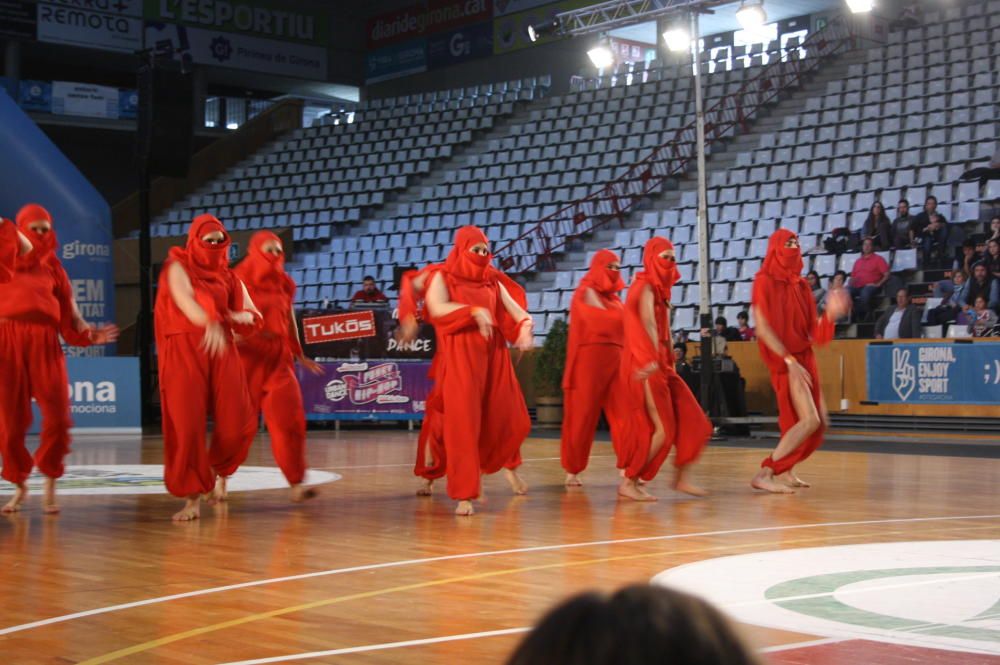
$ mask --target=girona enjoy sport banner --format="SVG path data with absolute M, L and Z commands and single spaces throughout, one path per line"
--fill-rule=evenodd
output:
M 870 343 L 867 348 L 867 384 L 869 401 L 884 403 L 927 404 L 983 404 L 1000 405 L 1000 342 L 958 342 L 921 343 Z
M 314 375 L 299 367 L 298 372 L 307 419 L 314 420 L 355 419 L 388 420 L 399 419 L 422 419 L 432 383 L 427 376 L 431 363 L 425 360 L 381 359 L 368 359 L 321 363 L 325 371 L 322 375 Z

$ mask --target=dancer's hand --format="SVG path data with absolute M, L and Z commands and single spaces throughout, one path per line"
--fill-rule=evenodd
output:
M 320 375 L 326 372 L 321 365 L 313 360 L 303 355 L 298 358 L 299 362 L 306 370 L 315 375 Z
M 514 345 L 519 351 L 528 351 L 534 347 L 533 324 L 529 318 L 528 320 L 520 325 L 519 333 Z
M 481 307 L 473 307 L 471 314 L 475 321 L 479 329 L 480 334 L 486 339 L 491 339 L 493 332 L 493 318 L 489 311 Z
M 645 380 L 655 372 L 659 367 L 658 363 L 652 361 L 650 364 L 642 368 L 635 372 L 635 379 L 641 381 Z
M 830 291 L 827 297 L 825 312 L 828 319 L 834 322 L 843 318 L 850 312 L 851 306 L 851 300 L 844 288 L 838 288 Z
M 226 342 L 226 335 L 225 330 L 218 321 L 210 321 L 206 327 L 201 346 L 209 356 L 218 356 L 222 354 L 225 348 Z
M 114 342 L 119 338 L 120 329 L 114 323 L 91 329 L 91 340 L 93 344 L 100 345 Z
M 237 312 L 230 312 L 229 317 L 230 321 L 239 325 L 254 325 L 254 317 L 252 313 L 247 311 L 239 311 Z
M 794 360 L 788 364 L 790 382 L 804 382 L 804 383 L 810 391 L 812 387 L 812 378 L 808 371 L 797 361 Z
M 394 335 L 397 342 L 401 344 L 407 344 L 412 342 L 416 339 L 419 329 L 419 324 L 413 317 L 408 317 L 404 320 L 400 321 L 399 325 L 395 331 Z
M 32 251 L 33 247 L 32 243 L 30 241 L 20 230 L 15 230 L 20 244 L 19 255 L 23 256 L 23 255 L 27 254 Z

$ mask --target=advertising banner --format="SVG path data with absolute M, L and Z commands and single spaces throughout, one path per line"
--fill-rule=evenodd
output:
M 390 46 L 366 53 L 366 84 L 396 78 L 410 74 L 423 72 L 427 70 L 427 46 L 426 39 L 420 38 L 409 42 Z
M 118 117 L 124 119 L 134 119 L 137 117 L 138 103 L 138 95 L 136 90 L 119 90 L 118 103 Z
M 69 379 L 68 389 L 74 430 L 125 431 L 141 431 L 140 395 L 138 357 L 107 357 L 103 358 L 67 358 L 67 367 Z M 30 433 L 38 433 L 41 421 L 37 405 L 32 401 L 33 419 Z
M 259 38 L 231 32 L 194 28 L 168 23 L 147 23 L 145 29 L 146 47 L 154 50 L 159 54 L 196 63 L 301 78 L 325 80 L 327 71 L 327 51 L 325 47 L 293 42 Z
M 538 24 L 552 19 L 559 13 L 593 4 L 592 0 L 561 0 L 560 2 L 550 3 L 516 13 L 511 13 L 497 18 L 494 22 L 494 54 L 501 54 L 552 41 L 562 37 L 552 36 L 541 37 L 537 42 L 531 42 L 527 33 L 528 26 Z
M 881 403 L 916 404 L 990 404 L 1000 406 L 1000 341 L 976 343 L 958 342 L 928 343 L 871 343 L 867 348 L 867 388 L 869 401 Z
M 427 63 L 429 70 L 452 65 L 472 59 L 491 56 L 493 52 L 493 24 L 489 21 L 440 35 L 436 35 L 427 39 Z
M 104 118 L 117 118 L 119 109 L 119 89 L 110 87 L 61 81 L 54 81 L 52 85 L 51 100 L 51 110 L 52 114 L 82 116 Z
M 22 0 L 0 0 L 0 38 L 33 41 L 36 37 L 36 8 L 33 3 Z
M 19 84 L 18 104 L 23 110 L 51 113 L 52 109 L 52 84 L 48 82 L 31 80 L 21 80 Z
M 425 360 L 380 360 L 346 360 L 322 363 L 326 373 L 316 376 L 299 367 L 298 372 L 307 419 L 313 420 L 336 419 L 367 419 L 380 420 L 403 419 L 422 419 L 428 394 L 431 388 L 431 381 L 426 377 L 431 363 Z
M 492 0 L 429 0 L 422 3 L 417 3 L 396 11 L 386 13 L 370 19 L 367 24 L 367 45 L 369 50 L 379 49 L 388 45 L 403 42 L 468 25 L 489 21 L 492 16 Z
M 221 32 L 271 40 L 287 41 L 318 46 L 325 50 L 328 38 L 328 16 L 325 11 L 309 9 L 279 0 L 145 0 L 143 15 L 148 22 L 177 24 L 200 29 L 213 33 Z
M 37 32 L 39 41 L 129 53 L 141 50 L 143 37 L 140 0 L 48 0 L 37 5 Z

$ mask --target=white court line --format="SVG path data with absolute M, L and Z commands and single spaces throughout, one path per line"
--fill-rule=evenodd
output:
M 222 592 L 271 584 L 349 573 L 415 565 L 445 561 L 516 554 L 574 549 L 579 548 L 645 542 L 667 541 L 691 538 L 788 531 L 802 529 L 943 521 L 994 519 L 1000 518 L 1000 514 L 982 515 L 929 517 L 833 522 L 723 530 L 573 543 L 569 543 L 447 555 L 363 565 L 252 581 L 186 592 L 77 612 L 0 629 L 0 636 L 87 617 L 170 601 Z
M 843 638 L 831 637 L 799 642 L 774 646 L 760 649 L 758 653 L 772 653 L 810 647 L 847 641 L 850 638 Z

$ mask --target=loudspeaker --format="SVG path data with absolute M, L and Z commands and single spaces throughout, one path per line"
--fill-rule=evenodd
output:
M 400 287 L 402 276 L 405 272 L 418 269 L 415 266 L 393 266 L 393 288 L 398 294 Z
M 138 132 L 139 160 L 147 160 L 149 174 L 176 177 L 187 176 L 193 145 L 194 119 L 194 99 L 193 76 L 181 71 L 178 65 L 172 62 L 157 61 L 152 63 L 145 63 L 139 69 L 139 86 Z

